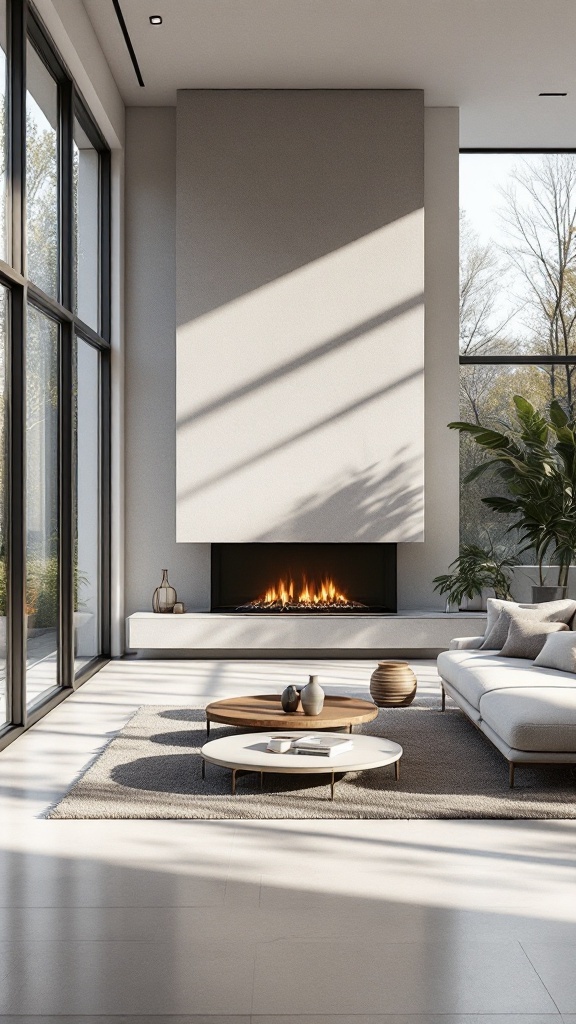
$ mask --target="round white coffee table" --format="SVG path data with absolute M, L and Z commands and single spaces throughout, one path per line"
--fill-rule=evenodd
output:
M 383 738 L 354 734 L 352 738 L 353 748 L 333 757 L 289 753 L 281 754 L 269 752 L 267 746 L 270 737 L 286 735 L 282 732 L 237 734 L 207 742 L 201 749 L 202 763 L 202 775 L 204 779 L 206 761 L 232 770 L 232 794 L 236 794 L 236 776 L 239 771 L 260 773 L 261 787 L 264 773 L 295 774 L 322 774 L 330 776 L 331 798 L 334 800 L 335 775 L 381 767 L 394 764 L 396 782 L 399 778 L 399 762 L 404 750 L 399 744 Z M 332 735 L 343 738 L 341 733 L 329 733 L 323 732 L 322 736 Z

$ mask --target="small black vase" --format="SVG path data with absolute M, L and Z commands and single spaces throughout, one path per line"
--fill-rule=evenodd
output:
M 300 700 L 300 694 L 294 685 L 288 685 L 281 694 L 281 702 L 284 713 L 292 713 L 297 710 Z

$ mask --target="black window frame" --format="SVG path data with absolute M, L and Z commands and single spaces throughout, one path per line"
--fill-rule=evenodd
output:
M 512 355 L 464 355 L 459 352 L 459 365 L 490 365 L 494 366 L 503 365 L 520 366 L 525 365 L 544 366 L 542 365 L 576 366 L 576 353 L 572 355 L 534 354 Z M 516 154 L 520 156 L 526 155 L 565 154 L 563 153 L 576 155 L 576 148 L 562 147 L 553 148 L 547 147 L 500 147 L 496 148 L 484 147 L 460 147 L 459 155 L 477 154 L 481 155 Z
M 7 30 L 7 261 L 0 260 L 0 283 L 6 287 L 8 308 L 6 348 L 7 398 L 6 404 L 7 466 L 7 606 L 8 622 L 6 676 L 7 725 L 0 727 L 0 750 L 100 669 L 110 659 L 110 544 L 111 276 L 111 152 L 67 66 L 30 0 L 6 0 Z M 27 307 L 32 305 L 58 324 L 60 337 L 59 383 L 60 389 L 58 454 L 59 476 L 59 562 L 58 683 L 30 707 L 26 707 L 26 631 L 25 608 L 26 549 L 26 495 L 25 491 L 26 435 L 25 408 Z M 101 435 L 100 654 L 74 674 L 74 473 L 73 364 L 76 335 L 99 352 L 99 396 Z M 29 41 L 58 85 L 59 274 L 58 299 L 49 296 L 26 277 L 26 50 Z M 73 134 L 75 117 L 99 155 L 99 304 L 98 331 L 74 313 L 73 182 Z

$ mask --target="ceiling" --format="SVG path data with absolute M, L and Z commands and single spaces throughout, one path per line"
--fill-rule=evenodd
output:
M 576 147 L 576 61 L 573 54 L 576 35 L 576 2 L 572 0 L 119 0 L 146 86 L 139 87 L 111 0 L 84 0 L 84 4 L 126 105 L 176 105 L 176 89 L 221 88 L 422 88 L 427 106 L 458 106 L 461 110 L 461 144 L 465 147 Z M 541 91 L 569 92 L 566 98 L 539 98 Z M 152 28 L 148 16 L 160 13 L 164 24 Z

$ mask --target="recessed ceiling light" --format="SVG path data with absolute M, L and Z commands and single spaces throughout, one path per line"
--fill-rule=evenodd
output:
M 567 92 L 540 92 L 538 97 L 567 97 Z
M 163 24 L 162 23 L 163 18 L 159 15 L 154 15 L 149 17 L 150 24 L 155 26 Z

